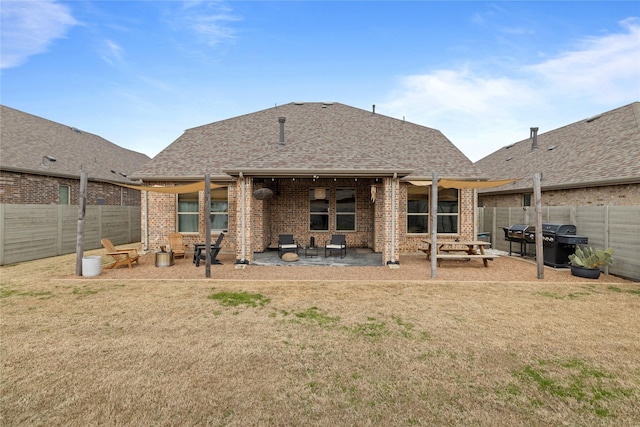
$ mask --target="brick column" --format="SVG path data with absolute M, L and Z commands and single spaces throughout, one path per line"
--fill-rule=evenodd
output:
M 395 262 L 399 260 L 399 232 L 400 228 L 399 224 L 400 212 L 398 201 L 400 197 L 399 190 L 399 181 L 390 177 L 383 179 L 383 191 L 384 197 L 383 201 L 382 214 L 383 228 L 382 226 L 383 240 L 383 262 L 385 265 L 389 262 Z M 392 225 L 395 220 L 395 234 L 392 233 Z
M 237 200 L 235 208 L 236 216 L 236 260 L 240 262 L 243 258 L 243 242 L 244 244 L 244 260 L 250 262 L 253 260 L 253 227 L 252 222 L 253 200 L 252 196 L 253 188 L 253 179 L 250 177 L 239 177 L 236 181 Z M 244 206 L 244 217 L 243 214 L 243 204 Z

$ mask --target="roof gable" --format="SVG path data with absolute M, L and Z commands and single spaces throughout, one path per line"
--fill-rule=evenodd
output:
M 120 147 L 105 139 L 96 135 L 4 106 L 0 106 L 2 153 L 0 160 L 1 169 L 35 174 L 56 176 L 79 177 L 81 167 L 88 173 L 89 179 L 123 182 L 131 182 L 126 176 L 130 176 L 151 158 L 146 155 Z M 55 162 L 46 159 L 47 156 L 55 158 Z
M 502 148 L 475 163 L 475 165 L 494 177 L 510 176 L 522 179 L 504 187 L 479 191 L 483 193 L 519 192 L 533 188 L 532 176 L 536 173 L 542 173 L 541 186 L 546 189 L 580 187 L 621 183 L 640 182 L 640 102 L 631 104 L 582 120 L 537 136 L 537 148 L 532 148 L 532 138 L 526 139 Z
M 456 176 L 475 177 L 480 176 L 469 159 L 462 154 L 440 131 L 338 103 L 292 103 L 189 129 L 135 175 L 144 179 L 187 179 L 199 177 L 206 173 L 220 177 L 228 175 L 224 172 L 242 166 L 248 169 L 300 169 L 355 170 L 391 169 L 411 171 L 413 176 L 430 176 L 435 169 L 441 176 Z M 284 130 L 284 147 L 280 143 L 280 128 L 279 117 L 285 117 Z

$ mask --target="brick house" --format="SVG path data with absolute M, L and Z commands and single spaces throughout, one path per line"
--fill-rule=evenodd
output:
M 640 101 L 628 105 L 540 134 L 537 128 L 530 128 L 530 138 L 509 145 L 476 162 L 475 166 L 491 176 L 498 174 L 522 178 L 514 183 L 500 187 L 478 190 L 479 204 L 486 207 L 513 207 L 533 205 L 533 173 L 541 173 L 542 206 L 640 206 Z
M 147 156 L 118 146 L 96 135 L 4 106 L 0 106 L 1 140 L 0 171 L 0 204 L 77 204 L 79 195 L 80 173 L 82 167 L 88 174 L 87 205 L 140 206 L 140 191 L 119 186 L 111 183 L 132 183 L 128 176 L 151 159 Z
M 132 177 L 143 181 L 146 186 L 176 187 L 201 181 L 207 173 L 215 187 L 211 191 L 211 213 L 204 212 L 205 200 L 203 191 L 169 193 L 147 192 L 143 198 L 142 216 L 143 240 L 151 250 L 166 242 L 166 236 L 175 231 L 182 233 L 187 243 L 204 242 L 205 218 L 210 218 L 212 236 L 224 231 L 223 251 L 235 251 L 238 262 L 251 262 L 254 253 L 276 247 L 279 234 L 292 233 L 299 243 L 308 244 L 312 236 L 320 247 L 335 233 L 346 234 L 348 247 L 368 248 L 383 254 L 383 263 L 397 262 L 400 251 L 416 251 L 422 240 L 430 239 L 429 200 L 430 184 L 434 170 L 441 177 L 463 182 L 483 180 L 476 167 L 440 131 L 376 113 L 338 103 L 319 103 L 295 102 L 189 129 Z M 470 239 L 476 236 L 476 189 L 454 185 L 439 189 L 438 212 L 438 236 Z

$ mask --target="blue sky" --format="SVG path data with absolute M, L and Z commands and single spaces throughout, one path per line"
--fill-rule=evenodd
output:
M 369 110 L 375 103 L 376 112 L 440 130 L 473 162 L 508 144 L 528 138 L 530 127 L 540 127 L 540 133 L 640 100 L 640 2 L 472 1 L 394 1 L 320 1 L 250 1 L 1 1 L 0 100 L 1 104 L 99 135 L 119 145 L 153 157 L 182 134 L 185 129 L 295 101 L 320 102 L 333 101 Z

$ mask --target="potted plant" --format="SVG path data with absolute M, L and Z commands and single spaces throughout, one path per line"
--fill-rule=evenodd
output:
M 575 253 L 569 256 L 569 260 L 571 265 L 571 270 L 572 274 L 579 277 L 595 279 L 599 278 L 600 272 L 600 266 L 608 266 L 612 264 L 613 248 L 608 248 L 604 250 L 587 247 L 583 249 L 577 246 Z

